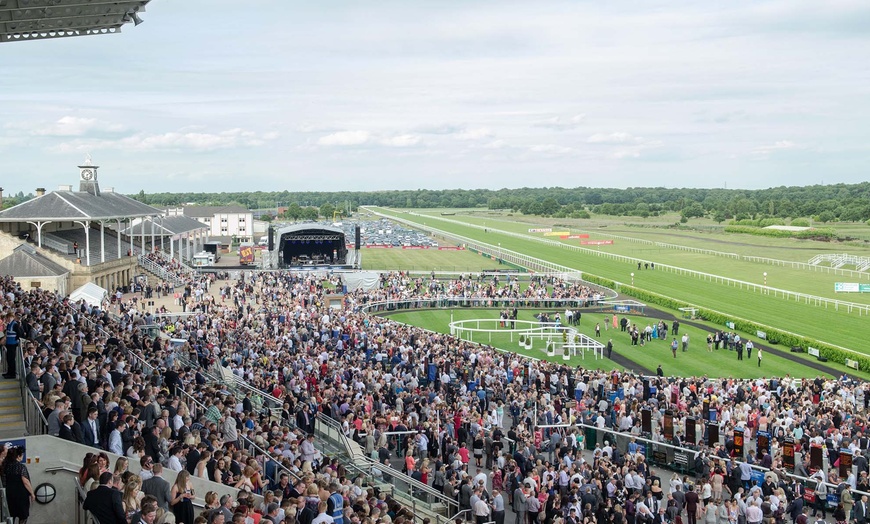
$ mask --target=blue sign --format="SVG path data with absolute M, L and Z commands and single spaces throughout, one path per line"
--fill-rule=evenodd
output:
M 751 476 L 751 483 L 752 483 L 760 487 L 763 484 L 765 476 L 763 471 L 753 469 Z
M 435 382 L 436 378 L 437 369 L 436 364 L 432 363 L 430 363 L 428 367 L 428 380 L 431 382 Z

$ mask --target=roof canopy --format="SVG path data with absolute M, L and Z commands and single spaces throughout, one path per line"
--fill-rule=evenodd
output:
M 121 194 L 104 191 L 97 195 L 82 191 L 58 190 L 32 199 L 0 212 L 0 222 L 47 221 L 100 220 L 110 220 L 156 216 L 162 214 L 159 209 L 142 203 Z
M 283 235 L 288 234 L 310 234 L 314 235 L 319 234 L 339 234 L 344 236 L 344 231 L 340 228 L 315 222 L 309 222 L 307 223 L 293 224 L 281 228 L 277 230 L 277 238 L 279 238 Z
M 208 230 L 208 226 L 197 220 L 184 216 L 168 216 L 170 217 L 147 218 L 143 219 L 145 232 L 150 236 L 152 229 L 152 221 L 154 234 L 158 236 L 173 236 L 190 232 L 204 230 Z M 131 236 L 140 234 L 143 228 L 143 224 L 139 223 L 123 230 L 122 233 Z
M 69 270 L 40 254 L 31 246 L 24 244 L 14 249 L 12 254 L 0 261 L 0 274 L 9 275 L 16 277 L 47 277 L 63 275 L 69 273 Z
M 24 41 L 79 36 L 119 33 L 123 25 L 131 22 L 138 26 L 142 21 L 137 14 L 145 11 L 145 6 L 151 0 L 89 0 L 85 2 L 81 0 L 0 0 L 0 42 Z

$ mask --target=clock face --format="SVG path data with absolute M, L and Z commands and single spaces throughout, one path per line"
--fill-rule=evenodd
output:
M 93 170 L 89 169 L 85 169 L 81 171 L 81 175 L 82 179 L 86 180 L 90 180 L 94 178 L 94 174 Z

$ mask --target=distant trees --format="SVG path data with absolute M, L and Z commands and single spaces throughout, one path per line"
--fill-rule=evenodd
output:
M 312 216 L 312 211 L 302 211 L 307 208 L 325 218 L 332 219 L 332 211 L 365 204 L 404 208 L 480 208 L 556 217 L 583 217 L 591 212 L 606 215 L 648 217 L 674 211 L 687 218 L 709 216 L 720 223 L 730 219 L 758 219 L 768 217 L 787 219 L 824 216 L 828 221 L 865 221 L 870 219 L 870 181 L 858 184 L 819 185 L 800 187 L 779 187 L 760 190 L 738 190 L 691 188 L 569 188 L 553 187 L 502 189 L 403 190 L 370 192 L 300 192 L 154 193 L 146 195 L 143 190 L 132 197 L 158 207 L 177 205 L 190 202 L 206 205 L 222 205 L 233 203 L 252 209 L 273 209 L 278 205 L 298 205 L 291 214 L 300 218 Z

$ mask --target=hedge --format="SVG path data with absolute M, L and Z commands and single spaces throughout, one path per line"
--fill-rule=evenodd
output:
M 834 230 L 830 228 L 811 229 L 802 231 L 789 231 L 774 229 L 766 229 L 757 227 L 737 225 L 729 225 L 724 228 L 724 232 L 732 233 L 749 234 L 759 236 L 763 236 L 781 238 L 796 238 L 800 239 L 821 238 L 833 238 L 837 235 Z
M 688 307 L 696 308 L 701 319 L 723 327 L 728 322 L 733 322 L 735 330 L 751 334 L 761 331 L 765 331 L 767 343 L 771 345 L 778 344 L 789 347 L 800 347 L 806 350 L 809 346 L 818 349 L 821 356 L 827 357 L 829 361 L 845 365 L 847 358 L 858 362 L 860 371 L 870 372 L 870 356 L 849 352 L 818 340 L 794 334 L 765 325 L 698 306 L 663 295 L 627 285 L 618 285 L 615 281 L 585 273 L 582 278 L 592 283 L 618 290 L 621 293 L 632 296 L 642 301 L 664 307 L 673 310 Z

